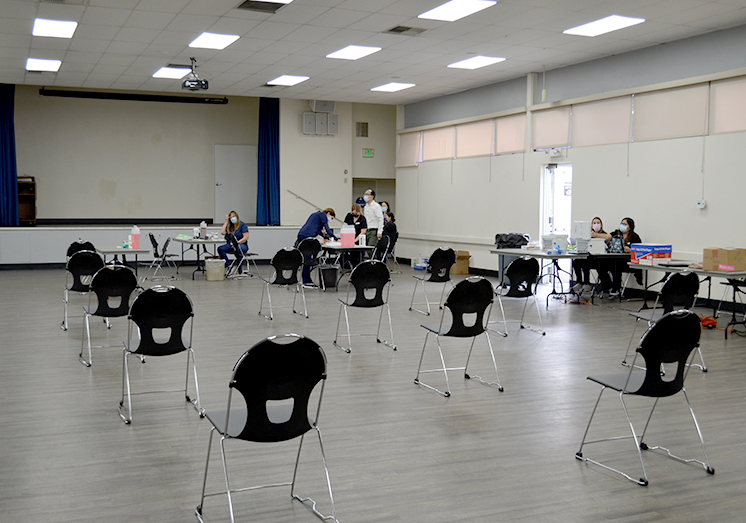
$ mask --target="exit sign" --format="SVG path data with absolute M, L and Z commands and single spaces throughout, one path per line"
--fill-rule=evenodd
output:
M 363 152 L 363 158 L 373 158 L 374 156 L 374 149 L 365 149 L 364 147 Z

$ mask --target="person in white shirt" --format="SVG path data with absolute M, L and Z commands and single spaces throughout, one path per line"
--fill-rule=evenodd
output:
M 375 191 L 372 189 L 367 189 L 364 194 L 365 205 L 363 209 L 363 213 L 367 223 L 366 244 L 369 246 L 375 247 L 383 232 L 383 213 L 380 205 L 375 200 Z

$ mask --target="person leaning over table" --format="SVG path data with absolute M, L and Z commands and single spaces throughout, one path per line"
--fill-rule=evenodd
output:
M 229 214 L 225 216 L 225 221 L 221 228 L 221 234 L 226 237 L 227 243 L 218 247 L 217 251 L 219 255 L 224 261 L 226 268 L 230 265 L 227 254 L 233 252 L 233 248 L 227 236 L 229 234 L 234 235 L 238 243 L 240 250 L 244 253 L 248 252 L 248 248 L 249 232 L 248 227 L 245 223 L 241 221 L 236 211 L 231 210 Z
M 372 189 L 367 189 L 364 194 L 364 199 L 366 203 L 363 209 L 363 212 L 368 226 L 366 234 L 366 245 L 375 247 L 383 232 L 383 216 L 381 207 L 375 200 L 375 191 Z
M 596 261 L 589 259 L 577 259 L 572 261 L 572 268 L 576 277 L 576 283 L 572 289 L 577 295 L 588 293 L 592 290 L 592 286 L 590 282 L 590 270 L 596 266 Z M 603 228 L 603 221 L 597 216 L 592 219 L 591 228 L 591 238 L 601 238 L 605 240 L 608 248 L 608 244 L 611 238 L 611 234 L 605 232 Z
M 336 214 L 332 208 L 327 208 L 322 211 L 317 211 L 311 214 L 299 231 L 294 247 L 297 248 L 301 241 L 308 238 L 314 238 L 318 236 L 322 236 L 328 239 L 337 239 L 334 235 L 331 227 L 331 223 Z M 314 286 L 310 274 L 311 268 L 304 264 L 302 272 L 303 284 L 307 286 Z
M 619 294 L 621 287 L 621 278 L 622 272 L 631 272 L 635 277 L 638 284 L 642 284 L 642 272 L 638 269 L 627 269 L 628 259 L 622 260 L 606 260 L 599 264 L 601 267 L 601 272 L 600 277 L 604 291 L 608 290 L 611 297 Z M 633 219 L 629 217 L 625 217 L 621 221 L 619 228 L 610 234 L 611 238 L 610 242 L 613 244 L 615 240 L 621 240 L 623 252 L 627 253 L 631 252 L 630 245 L 636 243 L 642 243 L 640 236 L 635 232 L 635 223 Z M 611 273 L 611 279 L 608 278 Z

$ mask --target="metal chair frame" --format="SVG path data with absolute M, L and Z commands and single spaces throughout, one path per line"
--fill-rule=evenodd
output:
M 268 279 L 262 278 L 264 285 L 260 301 L 260 308 L 258 314 L 263 315 L 263 298 L 266 290 L 269 306 L 269 316 L 264 315 L 269 320 L 273 319 L 273 309 L 270 291 L 270 286 L 275 285 L 287 287 L 295 286 L 293 297 L 292 311 L 307 318 L 309 317 L 306 304 L 304 289 L 298 278 L 298 272 L 303 264 L 304 257 L 300 251 L 296 248 L 285 248 L 279 250 L 273 257 L 270 263 L 274 270 L 274 274 Z M 304 309 L 302 313 L 295 309 L 297 293 L 301 293 Z M 281 308 L 276 305 L 274 308 Z
M 104 266 L 103 258 L 95 251 L 82 250 L 73 253 L 67 261 L 66 266 L 66 277 L 65 286 L 63 290 L 63 320 L 60 327 L 64 331 L 68 330 L 68 305 L 70 292 L 76 292 L 81 295 L 89 293 L 89 286 L 94 274 Z
M 454 285 L 450 277 L 450 272 L 453 266 L 456 262 L 456 254 L 454 250 L 448 247 L 442 247 L 434 251 L 428 260 L 428 264 L 425 272 L 422 276 L 418 275 L 413 275 L 416 281 L 411 300 L 409 309 L 429 316 L 431 313 L 430 302 L 427 296 L 425 283 L 443 283 L 443 286 L 438 304 L 441 309 L 446 286 L 450 281 L 452 289 Z M 421 284 L 427 309 L 426 311 L 414 307 L 414 300 L 418 284 Z
M 290 487 L 291 498 L 309 507 L 313 514 L 322 520 L 338 523 L 329 472 L 320 428 L 318 422 L 326 377 L 326 358 L 320 346 L 308 338 L 293 333 L 282 336 L 272 336 L 256 344 L 241 356 L 235 366 L 229 386 L 227 407 L 225 411 L 215 413 L 207 412 L 206 417 L 213 425 L 210 435 L 200 503 L 194 511 L 198 520 L 204 523 L 204 502 L 207 497 L 226 495 L 231 523 L 235 522 L 233 494 L 274 487 Z M 273 442 L 288 441 L 296 438 L 300 440 L 291 481 L 240 488 L 231 488 L 227 467 L 225 442 L 234 439 L 245 442 Z M 317 502 L 309 497 L 301 497 L 295 491 L 301 453 L 305 436 L 312 429 L 317 434 L 331 508 L 331 515 L 325 515 L 317 509 Z M 206 492 L 208 474 L 213 438 L 217 432 L 220 437 L 220 447 L 225 489 L 217 492 Z M 320 383 L 314 418 L 309 418 L 308 411 L 311 392 Z M 241 407 L 234 407 L 232 402 L 235 389 L 244 400 Z M 293 402 L 292 406 L 267 403 L 271 400 L 285 400 L 291 398 Z M 234 413 L 240 409 L 244 410 L 245 421 L 242 427 L 240 417 Z M 271 413 L 276 415 L 279 421 L 270 419 Z M 290 339 L 296 340 L 289 344 L 285 343 Z
M 449 398 L 451 394 L 448 372 L 456 370 L 464 371 L 464 379 L 474 379 L 485 385 L 497 387 L 501 393 L 504 389 L 500 382 L 495 356 L 487 328 L 488 321 L 494 299 L 493 289 L 489 281 L 479 276 L 467 278 L 456 284 L 446 299 L 439 324 L 424 324 L 420 326 L 427 331 L 414 383 Z M 485 380 L 477 375 L 468 373 L 468 366 L 476 339 L 481 333 L 485 334 L 496 377 L 494 382 Z M 466 362 L 463 367 L 446 367 L 440 337 L 472 338 Z M 435 335 L 441 367 L 422 370 L 422 364 L 430 333 Z M 446 391 L 441 390 L 420 380 L 420 374 L 444 372 Z M 476 318 L 473 324 L 467 324 L 464 317 L 468 314 L 474 314 Z M 450 312 L 452 322 L 446 322 L 446 310 Z
M 126 424 L 132 424 L 132 395 L 174 392 L 183 392 L 187 402 L 191 404 L 201 417 L 204 417 L 204 410 L 201 406 L 195 357 L 192 346 L 193 320 L 194 315 L 192 303 L 187 294 L 173 286 L 156 285 L 137 296 L 130 307 L 129 320 L 129 332 L 127 341 L 123 343 L 123 372 L 122 395 L 118 408 L 120 419 Z M 185 385 L 183 389 L 173 389 L 132 392 L 129 373 L 128 356 L 135 355 L 145 364 L 145 356 L 171 356 L 182 352 L 187 352 Z M 194 381 L 195 395 L 194 400 L 189 396 L 190 362 Z M 170 330 L 168 339 L 162 339 L 155 330 Z M 189 323 L 188 334 L 184 332 L 187 322 Z
M 539 262 L 534 258 L 526 256 L 515 259 L 507 268 L 505 274 L 510 284 L 507 293 L 503 294 L 504 287 L 502 283 L 496 287 L 495 292 L 497 296 L 505 332 L 496 331 L 503 336 L 508 336 L 508 323 L 519 323 L 521 329 L 526 329 L 546 336 L 536 293 L 536 289 L 538 282 L 540 269 Z M 524 298 L 524 303 L 520 320 L 507 320 L 503 304 L 503 298 Z M 529 298 L 533 298 L 540 325 L 539 330 L 523 323 Z
M 90 285 L 89 302 L 87 307 L 83 306 L 84 325 L 79 356 L 79 361 L 88 368 L 92 365 L 92 349 L 114 347 L 114 345 L 99 345 L 93 346 L 91 342 L 90 317 L 95 316 L 102 317 L 108 329 L 111 329 L 110 318 L 128 316 L 131 298 L 139 287 L 137 278 L 129 267 L 122 265 L 106 265 L 93 276 Z M 82 355 L 87 346 L 87 361 Z M 97 301 L 94 308 L 93 298 L 95 294 Z M 115 306 L 114 302 L 118 302 Z
M 714 474 L 715 470 L 711 465 L 708 457 L 701 430 L 684 387 L 684 382 L 689 370 L 695 347 L 699 344 L 701 325 L 698 316 L 685 309 L 666 314 L 650 327 L 642 339 L 636 351 L 635 360 L 640 354 L 646 362 L 643 371 L 633 361 L 627 373 L 594 377 L 588 375 L 588 379 L 598 384 L 602 387 L 593 409 L 579 449 L 576 454 L 576 459 L 597 465 L 642 486 L 647 486 L 649 482 L 642 454 L 642 450 L 663 450 L 671 459 L 688 464 L 693 463 L 702 466 L 708 474 Z M 676 395 L 679 391 L 683 393 L 702 448 L 704 460 L 678 457 L 667 448 L 660 446 L 650 446 L 644 441 L 656 406 L 661 398 Z M 631 434 L 588 441 L 589 430 L 603 394 L 606 389 L 617 391 Z M 627 473 L 596 460 L 584 456 L 583 450 L 586 445 L 597 443 L 624 440 L 633 438 L 643 475 L 638 479 Z M 629 395 L 633 395 L 654 398 L 654 402 L 641 433 L 636 432 L 624 398 Z M 676 375 L 671 379 L 663 380 L 659 369 L 663 363 L 676 364 Z
M 158 280 L 167 281 L 178 279 L 177 277 L 169 277 L 165 272 L 163 268 L 164 263 L 169 267 L 174 268 L 178 276 L 178 266 L 170 259 L 178 256 L 175 254 L 168 254 L 167 252 L 171 239 L 169 236 L 164 243 L 163 248 L 159 251 L 159 245 L 153 233 L 149 233 L 149 237 L 153 250 L 153 259 L 142 279 L 154 281 Z M 161 276 L 157 276 L 160 270 Z
M 340 306 L 335 337 L 333 345 L 347 353 L 352 352 L 352 336 L 376 336 L 376 343 L 382 343 L 397 351 L 394 339 L 390 309 L 388 300 L 391 284 L 390 273 L 385 263 L 377 260 L 368 260 L 357 265 L 350 274 L 347 291 L 345 299 L 339 298 Z M 367 333 L 351 334 L 349 320 L 348 307 L 363 308 L 373 308 L 380 307 L 378 326 L 376 333 Z M 391 341 L 381 339 L 380 332 L 384 309 L 387 313 Z M 338 343 L 341 320 L 343 310 L 347 332 L 348 346 L 346 347 Z M 365 293 L 370 290 L 375 290 L 374 296 L 369 298 Z
M 232 247 L 232 251 L 234 255 L 234 259 L 226 269 L 225 274 L 228 279 L 254 278 L 259 276 L 259 270 L 253 257 L 258 253 L 248 252 L 244 253 L 240 248 L 237 239 L 234 234 L 229 233 L 230 241 Z M 249 262 L 253 263 L 256 272 L 255 276 L 251 271 Z

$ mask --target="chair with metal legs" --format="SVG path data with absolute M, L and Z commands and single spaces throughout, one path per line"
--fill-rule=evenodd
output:
M 489 281 L 481 277 L 470 277 L 456 284 L 446 299 L 439 324 L 420 325 L 427 330 L 416 377 L 414 383 L 448 397 L 451 395 L 448 377 L 448 371 L 457 370 L 463 370 L 465 379 L 474 379 L 484 384 L 496 386 L 501 393 L 503 388 L 500 382 L 494 353 L 488 331 L 486 327 L 494 298 L 493 289 Z M 496 377 L 494 382 L 484 380 L 480 376 L 468 373 L 468 366 L 476 338 L 483 332 L 486 338 Z M 464 367 L 446 368 L 440 337 L 471 338 L 471 343 Z M 441 366 L 440 368 L 422 370 L 422 365 L 429 334 L 435 334 Z M 420 374 L 443 372 L 445 380 L 445 392 L 420 380 Z M 447 321 L 446 310 L 450 311 L 451 322 Z
M 653 308 L 629 313 L 636 321 L 622 364 L 626 366 L 634 340 L 639 321 L 646 321 L 649 327 L 664 315 L 673 311 L 675 307 L 689 309 L 694 306 L 699 289 L 700 282 L 696 274 L 688 271 L 672 274 L 664 284 L 656 297 Z M 701 348 L 697 346 L 697 353 L 701 363 L 693 365 L 699 368 L 704 372 L 708 372 L 702 355 Z
M 388 299 L 391 283 L 390 274 L 388 268 L 384 262 L 376 260 L 370 260 L 359 264 L 353 269 L 349 279 L 346 299 L 339 299 L 340 303 L 336 333 L 333 345 L 350 354 L 352 346 L 351 340 L 352 336 L 375 336 L 378 343 L 382 343 L 396 350 L 394 342 L 390 311 Z M 377 332 L 364 334 L 351 334 L 348 311 L 349 307 L 358 308 L 375 308 L 380 307 L 380 311 Z M 385 307 L 388 318 L 390 341 L 380 339 L 380 330 Z M 347 330 L 347 348 L 338 343 L 342 312 L 344 313 Z
M 273 320 L 273 306 L 270 291 L 270 287 L 273 285 L 284 287 L 289 287 L 294 286 L 293 300 L 292 309 L 294 313 L 300 314 L 308 318 L 304 289 L 298 278 L 298 272 L 303 264 L 303 256 L 297 248 L 285 248 L 279 250 L 273 257 L 270 263 L 275 272 L 267 279 L 262 278 L 265 284 L 261 296 L 259 314 L 262 315 L 263 307 L 263 299 L 266 290 L 269 307 L 269 316 L 264 315 L 268 320 Z M 296 297 L 300 292 L 304 307 L 303 313 L 295 310 Z
M 446 286 L 449 281 L 453 287 L 453 283 L 450 277 L 450 272 L 453 266 L 456 262 L 456 252 L 451 248 L 445 246 L 434 251 L 428 260 L 426 270 L 424 275 L 413 275 L 416 281 L 411 300 L 409 310 L 413 310 L 429 316 L 431 312 L 430 303 L 427 296 L 425 283 L 443 283 L 440 299 L 438 303 L 441 308 Z M 425 298 L 426 310 L 422 310 L 414 307 L 414 300 L 418 284 L 421 284 Z
M 193 319 L 194 315 L 191 301 L 185 292 L 172 286 L 156 285 L 137 296 L 131 306 L 129 316 L 129 333 L 123 349 L 123 373 L 122 396 L 118 409 L 120 417 L 124 423 L 130 424 L 132 420 L 132 396 L 160 392 L 182 392 L 187 400 L 203 418 L 204 415 L 200 400 L 196 366 L 192 344 Z M 129 373 L 128 356 L 135 355 L 144 363 L 146 356 L 160 357 L 183 353 L 187 354 L 185 383 L 183 388 L 153 391 L 132 392 Z M 194 399 L 189 394 L 190 369 L 194 380 Z
M 66 255 L 66 261 L 69 260 L 72 255 L 80 251 L 86 250 L 87 251 L 96 252 L 94 245 L 89 241 L 85 241 L 80 239 L 72 243 L 71 243 L 67 250 Z
M 541 314 L 536 294 L 536 287 L 540 270 L 539 262 L 534 258 L 526 256 L 513 260 L 505 271 L 505 275 L 510 283 L 506 294 L 502 283 L 495 290 L 497 295 L 505 331 L 499 333 L 507 337 L 508 330 L 506 317 L 503 302 L 504 298 L 516 298 L 525 300 L 523 306 L 520 320 L 511 320 L 510 323 L 519 323 L 521 329 L 527 329 L 545 335 Z M 529 298 L 533 298 L 540 325 L 538 330 L 523 323 Z
M 234 494 L 272 487 L 289 487 L 291 499 L 296 500 L 307 506 L 320 519 L 337 523 L 333 494 L 318 420 L 326 377 L 326 357 L 320 346 L 310 339 L 295 334 L 265 338 L 241 356 L 235 366 L 229 384 L 226 410 L 215 412 L 207 411 L 206 416 L 212 425 L 209 441 L 201 499 L 196 511 L 197 520 L 204 523 L 205 499 L 215 496 L 226 495 L 231 522 L 235 522 L 234 511 Z M 233 489 L 227 468 L 226 443 L 238 439 L 241 449 L 252 449 L 246 443 L 269 443 L 289 441 L 298 438 L 300 442 L 291 481 Z M 296 494 L 300 461 L 305 435 L 314 430 L 317 434 L 330 505 L 331 515 L 325 515 L 317 509 L 316 501 Z M 223 474 L 224 490 L 207 492 L 208 474 L 213 438 L 219 436 Z M 262 445 L 262 456 L 266 455 L 267 447 Z M 237 392 L 241 399 L 232 400 Z
M 649 484 L 642 451 L 663 450 L 668 457 L 681 462 L 700 465 L 709 475 L 715 472 L 708 458 L 701 431 L 684 386 L 689 367 L 687 363 L 694 356 L 694 349 L 698 346 L 701 332 L 700 318 L 695 314 L 684 309 L 666 314 L 651 326 L 641 340 L 628 372 L 610 375 L 590 376 L 586 378 L 602 386 L 576 456 L 578 460 L 597 465 L 642 486 Z M 651 419 L 660 399 L 677 395 L 680 391 L 683 395 L 696 430 L 704 459 L 680 458 L 663 446 L 650 446 L 646 441 Z M 608 389 L 618 393 L 631 434 L 588 441 L 589 431 L 603 394 Z M 639 478 L 585 455 L 583 447 L 602 442 L 614 442 L 632 438 L 643 474 Z M 638 433 L 634 426 L 625 399 L 629 396 L 641 396 L 655 399 L 642 432 Z M 660 368 L 664 364 L 675 366 L 676 371 L 673 377 L 661 375 Z M 644 366 L 634 365 L 639 354 L 644 360 Z M 681 433 L 680 428 L 670 430 L 679 438 Z
M 66 280 L 63 292 L 63 320 L 60 326 L 61 330 L 68 330 L 68 305 L 70 293 L 87 294 L 90 289 L 90 284 L 94 274 L 104 266 L 103 258 L 97 253 L 93 251 L 81 250 L 73 253 L 67 261 L 66 266 Z
M 92 346 L 91 339 L 90 316 L 102 317 L 108 328 L 111 328 L 109 318 L 124 317 L 128 315 L 132 296 L 138 287 L 138 279 L 129 267 L 121 265 L 105 265 L 91 279 L 88 307 L 83 307 L 84 317 L 84 326 L 79 361 L 89 368 L 92 364 L 92 348 L 99 348 L 112 347 L 112 345 L 102 345 Z M 88 360 L 84 358 L 83 353 L 87 346 Z M 94 304 L 94 295 L 96 299 Z
M 248 252 L 248 244 L 247 247 L 247 252 L 244 253 L 239 244 L 237 239 L 234 234 L 230 233 L 226 235 L 230 241 L 234 258 L 230 265 L 226 269 L 225 273 L 227 278 L 231 279 L 252 278 L 256 275 L 251 273 L 250 267 L 250 263 L 253 263 L 257 275 L 259 275 L 259 270 L 253 257 L 258 253 Z

